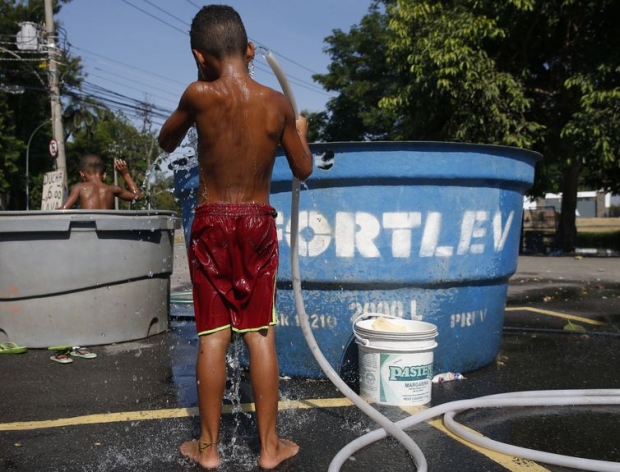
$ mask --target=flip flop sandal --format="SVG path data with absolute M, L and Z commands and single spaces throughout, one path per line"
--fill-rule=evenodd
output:
M 72 347 L 73 346 L 67 345 L 56 345 L 58 346 L 54 346 L 48 347 L 48 350 L 52 350 L 53 351 L 67 353 L 71 351 Z
M 55 355 L 50 357 L 51 360 L 59 363 L 64 364 L 72 363 L 74 361 L 68 355 L 58 352 Z
M 71 349 L 70 355 L 74 357 L 79 357 L 88 359 L 97 357 L 97 354 L 92 352 L 89 348 L 85 347 L 76 346 Z
M 19 346 L 19 345 L 13 342 L 6 342 L 1 344 L 0 345 L 0 354 L 18 354 L 23 353 L 27 351 L 27 348 L 23 346 Z

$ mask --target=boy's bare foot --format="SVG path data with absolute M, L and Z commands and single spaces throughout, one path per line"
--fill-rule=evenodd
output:
M 190 440 L 182 444 L 179 449 L 182 455 L 196 462 L 205 469 L 213 469 L 218 468 L 221 464 L 217 448 L 217 444 L 202 443 L 198 440 Z
M 259 466 L 264 469 L 272 469 L 278 466 L 281 462 L 294 456 L 299 452 L 299 446 L 295 443 L 289 440 L 283 439 L 279 439 L 279 442 L 274 454 L 266 454 L 265 451 L 261 451 L 258 463 Z

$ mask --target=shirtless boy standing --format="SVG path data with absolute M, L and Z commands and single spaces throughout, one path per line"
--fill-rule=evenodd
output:
M 248 62 L 254 58 L 254 45 L 248 41 L 242 20 L 234 9 L 219 4 L 202 7 L 193 20 L 190 33 L 191 49 L 199 70 L 199 80 L 190 84 L 182 96 L 177 108 L 164 124 L 159 135 L 159 145 L 169 153 L 179 145 L 191 126 L 196 127 L 198 137 L 199 193 L 188 251 L 199 345 L 196 370 L 201 430 L 200 438 L 180 445 L 181 453 L 206 468 L 215 468 L 221 465 L 217 447 L 223 396 L 226 383 L 226 354 L 233 332 L 241 334 L 250 354 L 250 376 L 254 397 L 260 449 L 258 465 L 269 470 L 297 453 L 300 447 L 291 441 L 279 438 L 276 431 L 279 373 L 274 341 L 276 272 L 278 267 L 278 245 L 275 221 L 276 212 L 269 204 L 270 183 L 277 147 L 281 143 L 294 177 L 304 180 L 312 173 L 312 155 L 307 143 L 307 121 L 302 117 L 295 118 L 291 104 L 284 95 L 254 81 L 248 74 Z
M 129 191 L 119 186 L 109 185 L 104 183 L 105 177 L 105 168 L 101 158 L 95 155 L 90 154 L 84 156 L 81 160 L 79 166 L 79 172 L 82 182 L 78 183 L 73 186 L 69 195 L 66 201 L 59 209 L 70 209 L 78 200 L 81 209 L 100 210 L 113 209 L 115 196 L 127 201 L 140 200 L 142 197 L 141 192 L 129 173 L 127 163 L 123 160 L 115 160 L 114 167 L 120 173 L 130 190 Z

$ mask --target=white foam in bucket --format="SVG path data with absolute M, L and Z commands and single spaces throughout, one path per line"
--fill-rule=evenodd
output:
M 437 345 L 435 338 L 437 334 L 437 327 L 430 323 L 385 316 L 381 314 L 366 314 L 354 321 L 353 328 L 359 350 L 359 362 L 360 396 L 370 402 L 387 405 L 404 406 L 424 405 L 430 403 L 432 386 L 434 349 Z

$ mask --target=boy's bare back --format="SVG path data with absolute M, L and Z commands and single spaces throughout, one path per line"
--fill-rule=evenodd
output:
M 245 73 L 243 59 L 231 58 L 212 80 L 199 80 L 189 85 L 182 97 L 178 107 L 165 124 L 160 134 L 160 146 L 169 153 L 176 148 L 191 125 L 195 124 L 198 136 L 197 160 L 199 164 L 200 180 L 198 204 L 219 202 L 238 203 L 268 203 L 271 177 L 278 144 L 282 144 L 294 176 L 305 179 L 312 171 L 311 153 L 305 140 L 301 141 L 298 128 L 304 138 L 307 131 L 307 122 L 301 118 L 296 122 L 290 102 L 283 94 L 257 83 Z
M 198 202 L 268 203 L 270 180 L 276 152 L 284 127 L 286 117 L 285 113 L 287 102 L 284 96 L 255 82 L 247 77 L 225 77 L 214 82 L 195 82 L 190 91 L 196 95 L 196 104 L 204 104 L 203 109 L 198 108 L 196 115 L 196 126 L 199 138 L 198 151 L 201 173 L 201 185 Z
M 114 209 L 114 198 L 117 192 L 114 187 L 101 182 L 83 182 L 75 185 L 72 189 L 72 195 L 74 191 L 77 193 L 77 200 L 79 200 L 81 209 Z M 115 187 L 121 191 L 120 187 Z
M 129 173 L 127 164 L 124 160 L 116 159 L 114 165 L 115 169 L 120 173 L 123 179 L 130 189 L 130 191 L 116 185 L 109 185 L 104 182 L 105 177 L 105 173 L 101 159 L 97 156 L 91 155 L 87 155 L 82 158 L 80 165 L 81 169 L 79 172 L 80 176 L 83 181 L 74 185 L 67 199 L 59 209 L 69 209 L 74 205 L 79 202 L 80 208 L 84 210 L 108 210 L 114 208 L 114 199 L 117 197 L 127 201 L 141 200 L 141 192 Z

